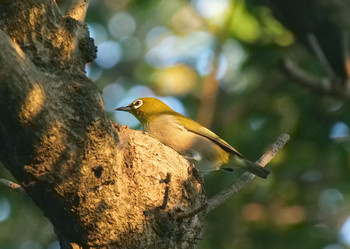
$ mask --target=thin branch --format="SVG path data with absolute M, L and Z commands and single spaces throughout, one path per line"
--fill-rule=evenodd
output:
M 159 208 L 163 210 L 166 208 L 169 198 L 169 187 L 167 184 L 165 191 L 163 203 Z
M 270 147 L 260 158 L 256 163 L 264 167 L 269 163 L 272 161 L 272 160 L 276 155 L 284 146 L 290 139 L 290 136 L 287 134 L 281 134 L 277 139 Z
M 86 16 L 87 11 L 90 1 L 91 0 L 72 0 L 66 12 L 66 15 L 71 17 L 75 19 L 80 21 L 84 21 Z
M 181 222 L 183 219 L 190 218 L 199 213 L 203 210 L 207 208 L 208 206 L 208 202 L 206 202 L 206 203 L 195 209 L 187 213 L 180 215 L 177 217 L 176 216 L 176 221 L 179 222 Z
M 251 181 L 255 177 L 253 174 L 246 172 L 233 184 L 219 193 L 208 200 L 207 213 L 211 211 L 220 205 L 230 197 L 241 189 Z M 275 142 L 261 157 L 257 162 L 260 166 L 266 166 L 275 156 L 283 147 L 290 138 L 289 134 L 282 134 Z
M 169 184 L 171 180 L 171 174 L 169 173 L 167 173 L 166 179 L 160 180 L 160 183 L 165 183 L 166 185 L 164 197 L 163 203 L 159 208 L 163 210 L 166 208 L 169 198 L 169 188 L 170 190 Z
M 25 194 L 25 192 L 23 188 L 18 184 L 8 180 L 4 179 L 0 179 L 0 185 L 7 187 L 7 188 L 22 194 Z
M 296 64 L 292 61 L 288 59 L 286 59 L 283 63 L 283 69 L 291 76 L 296 79 L 302 84 L 307 87 L 320 92 L 325 93 L 329 93 L 331 90 L 330 83 L 325 80 L 315 76 L 309 73 L 302 69 Z
M 317 38 L 314 33 L 308 33 L 307 38 L 312 48 L 321 64 L 327 73 L 329 78 L 332 79 L 336 78 L 335 77 L 335 75 L 334 71 L 330 65 L 317 39 Z
M 341 80 L 336 78 L 332 81 L 328 78 L 324 78 L 317 77 L 309 73 L 301 68 L 296 64 L 287 58 L 283 63 L 283 68 L 292 78 L 296 79 L 298 83 L 314 91 L 324 94 L 330 95 L 341 98 L 346 100 L 350 100 L 350 90 L 338 81 Z

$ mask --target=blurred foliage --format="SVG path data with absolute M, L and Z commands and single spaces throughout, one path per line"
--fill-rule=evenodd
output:
M 282 133 L 289 133 L 292 139 L 268 167 L 272 173 L 267 180 L 257 179 L 208 216 L 206 229 L 199 244 L 199 249 L 216 248 L 237 248 L 242 249 L 265 248 L 278 248 L 339 249 L 350 248 L 350 211 L 349 207 L 350 185 L 348 178 L 350 172 L 349 113 L 349 103 L 305 89 L 286 76 L 280 65 L 282 58 L 290 58 L 315 75 L 325 75 L 319 62 L 309 50 L 297 41 L 293 34 L 274 18 L 270 10 L 251 1 L 248 8 L 243 0 L 194 0 L 190 2 L 182 0 L 164 1 L 96 0 L 91 2 L 86 21 L 99 49 L 98 60 L 87 67 L 88 76 L 94 80 L 103 93 L 107 114 L 118 122 L 138 129 L 138 122 L 128 114 L 112 112 L 113 108 L 128 103 L 141 96 L 158 96 L 178 111 L 196 119 L 204 80 L 215 69 L 217 87 L 212 93 L 215 98 L 211 128 L 251 160 L 257 159 L 269 145 Z M 30 200 L 0 187 L 0 249 L 27 249 L 58 248 L 52 227 Z M 234 181 L 236 176 L 218 171 L 210 174 L 205 178 L 205 188 L 209 197 Z M 0 178 L 12 179 L 4 167 L 0 167 Z M 58 1 L 64 14 L 66 1 Z

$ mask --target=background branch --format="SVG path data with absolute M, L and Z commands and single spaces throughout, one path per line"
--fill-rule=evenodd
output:
M 326 56 L 319 43 L 315 34 L 313 33 L 308 33 L 307 36 L 307 38 L 309 42 L 312 49 L 316 55 L 320 63 L 321 64 L 331 80 L 335 78 L 335 74 Z
M 90 1 L 91 0 L 71 0 L 66 12 L 66 15 L 71 17 L 75 19 L 80 21 L 84 21 L 86 16 L 86 14 Z
M 350 100 L 350 89 L 344 88 L 342 83 L 339 78 L 334 78 L 333 81 L 326 77 L 320 78 L 322 77 L 317 77 L 308 72 L 301 68 L 296 64 L 292 60 L 286 59 L 283 63 L 283 68 L 290 76 L 296 80 L 296 82 L 316 92 L 320 93 L 334 96 L 339 97 L 346 100 Z

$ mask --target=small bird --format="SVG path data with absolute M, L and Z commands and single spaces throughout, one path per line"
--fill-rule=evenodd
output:
M 238 151 L 214 133 L 191 119 L 173 110 L 167 105 L 158 99 L 149 97 L 141 98 L 134 101 L 128 106 L 116 108 L 115 111 L 125 111 L 130 113 L 138 119 L 141 124 L 144 131 L 164 144 L 172 148 L 195 165 L 202 176 L 213 170 L 222 169 L 229 171 L 233 171 L 233 169 L 242 169 L 262 178 L 266 178 L 270 172 L 261 166 L 244 158 Z M 229 163 L 233 165 L 221 169 L 221 166 Z

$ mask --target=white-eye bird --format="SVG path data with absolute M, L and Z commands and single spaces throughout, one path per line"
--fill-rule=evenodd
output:
M 223 164 L 229 164 L 224 168 L 221 169 L 232 171 L 232 169 L 241 169 L 254 174 L 262 178 L 266 178 L 270 172 L 266 169 L 257 164 L 246 159 L 235 149 L 230 145 L 214 133 L 191 119 L 173 110 L 167 105 L 158 99 L 149 97 L 141 98 L 134 101 L 128 106 L 116 108 L 115 110 L 129 112 L 139 120 L 142 126 L 144 131 L 164 144 L 172 148 L 194 164 L 198 171 L 203 175 L 213 170 L 220 169 Z

